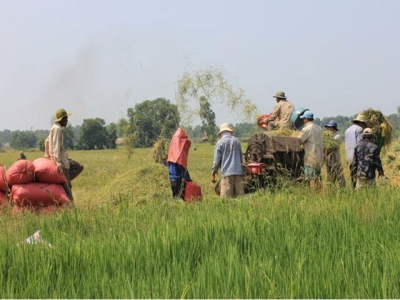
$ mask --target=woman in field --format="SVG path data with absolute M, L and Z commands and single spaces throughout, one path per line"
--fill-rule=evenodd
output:
M 188 155 L 191 144 L 184 130 L 179 128 L 174 134 L 171 141 L 167 160 L 168 162 L 168 168 L 172 193 L 174 198 L 179 198 L 184 199 L 185 181 L 192 181 L 190 177 L 189 172 L 187 166 Z

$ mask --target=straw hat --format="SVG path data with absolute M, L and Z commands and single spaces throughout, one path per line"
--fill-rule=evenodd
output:
M 361 122 L 367 124 L 367 119 L 364 115 L 360 114 L 358 114 L 357 118 L 352 120 L 353 124 L 355 122 Z
M 278 91 L 275 96 L 272 97 L 276 98 L 281 99 L 286 99 L 285 93 L 282 91 Z
M 218 137 L 222 132 L 227 131 L 232 133 L 234 132 L 233 128 L 234 127 L 229 125 L 231 124 L 225 123 L 224 123 L 220 125 L 220 129 L 218 133 Z
M 64 117 L 70 116 L 72 115 L 71 113 L 67 113 L 65 109 L 59 109 L 58 111 L 57 109 L 55 121 L 56 123 L 61 121 Z

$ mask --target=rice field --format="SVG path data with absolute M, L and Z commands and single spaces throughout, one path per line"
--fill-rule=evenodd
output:
M 71 151 L 69 156 L 85 165 L 85 171 L 72 182 L 76 208 L 52 214 L 12 213 L 11 207 L 1 212 L 0 259 L 0 298 L 400 298 L 400 211 L 398 187 L 390 182 L 398 173 L 388 173 L 388 184 L 356 193 L 347 188 L 342 190 L 325 184 L 323 191 L 313 196 L 305 186 L 289 186 L 276 192 L 262 191 L 233 200 L 223 200 L 214 195 L 214 185 L 210 182 L 213 147 L 207 144 L 196 144 L 197 151 L 191 150 L 189 157 L 189 170 L 194 181 L 202 186 L 203 201 L 190 204 L 172 200 L 167 169 L 162 165 L 154 163 L 151 149 L 136 149 L 130 159 L 124 149 L 96 151 Z M 25 239 L 37 230 L 50 245 L 24 243 Z M 9 167 L 18 156 L 16 152 L 0 153 L 0 162 Z M 32 160 L 43 155 L 39 152 L 27 152 L 27 158 Z M 398 154 L 397 149 L 384 155 Z

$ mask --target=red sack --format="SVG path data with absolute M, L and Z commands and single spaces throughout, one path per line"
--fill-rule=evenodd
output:
M 6 180 L 8 184 L 10 187 L 15 184 L 20 184 L 29 183 L 34 181 L 34 166 L 32 162 L 28 160 L 17 160 L 6 172 Z
M 186 181 L 185 184 L 185 188 L 184 201 L 192 201 L 201 200 L 202 198 L 201 187 L 191 181 Z
M 62 206 L 66 204 L 71 203 L 67 196 L 64 189 L 61 184 L 47 183 L 41 183 L 31 182 L 33 183 L 21 184 L 17 184 L 12 186 L 10 196 L 14 204 L 18 206 L 46 206 L 57 205 Z
M 40 182 L 47 183 L 57 183 L 59 184 L 68 182 L 64 174 L 60 173 L 58 173 L 58 169 L 56 164 L 51 160 L 46 158 L 38 158 L 33 161 L 33 163 L 35 170 L 35 179 Z
M 0 191 L 0 208 L 4 207 L 9 205 L 9 204 L 6 194 L 4 192 Z
M 0 165 L 0 191 L 7 192 L 9 191 L 9 189 L 8 185 L 6 181 L 6 170 L 4 166 Z
M 263 123 L 261 124 L 262 120 L 263 121 L 272 115 L 272 113 L 264 115 L 262 115 L 257 118 L 257 125 L 262 128 L 267 130 L 268 128 L 268 124 Z M 279 117 L 278 116 L 275 120 L 276 122 L 279 121 Z

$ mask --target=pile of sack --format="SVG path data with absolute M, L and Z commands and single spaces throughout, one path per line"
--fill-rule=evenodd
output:
M 4 166 L 0 166 L 0 204 L 3 208 L 11 202 L 14 205 L 13 212 L 18 212 L 24 210 L 28 210 L 36 212 L 46 211 L 47 212 L 52 212 L 63 208 L 70 204 L 70 201 L 66 194 L 62 184 L 67 182 L 66 177 L 62 174 L 58 173 L 57 164 L 46 158 L 38 158 L 32 162 L 28 160 L 18 160 L 12 166 L 6 170 Z

